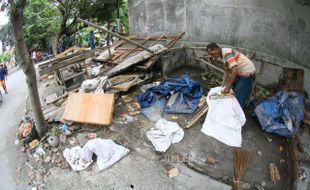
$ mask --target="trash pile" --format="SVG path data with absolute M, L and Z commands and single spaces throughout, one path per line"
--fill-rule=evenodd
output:
M 67 93 L 61 94 L 51 94 L 45 98 L 44 114 L 45 118 L 49 123 L 56 122 L 67 123 L 68 121 L 64 121 L 62 117 L 66 106 L 74 102 L 67 103 L 69 93 L 74 93 L 79 91 L 79 93 L 98 93 L 113 94 L 115 98 L 120 94 L 128 91 L 135 86 L 140 85 L 156 76 L 152 69 L 160 60 L 160 55 L 170 49 L 185 33 L 176 36 L 159 36 L 145 37 L 129 36 L 128 41 L 120 40 L 114 43 L 111 47 L 107 47 L 100 49 L 89 50 L 84 48 L 70 48 L 55 58 L 38 64 L 38 70 L 41 76 L 41 81 L 46 83 L 46 86 L 51 86 L 56 83 L 61 85 L 63 89 Z M 142 44 L 144 49 L 138 47 L 131 43 L 131 41 Z M 113 106 L 113 99 L 109 99 L 111 105 Z
M 28 184 L 39 189 L 44 189 L 44 185 L 50 173 L 50 168 L 57 167 L 79 171 L 89 167 L 93 168 L 92 162 L 97 162 L 99 172 L 111 166 L 129 153 L 129 149 L 115 143 L 109 136 L 113 132 L 103 133 L 106 129 L 101 126 L 111 126 L 112 122 L 121 125 L 134 119 L 136 115 L 141 113 L 139 102 L 124 94 L 136 86 L 140 86 L 147 81 L 152 81 L 159 76 L 153 69 L 160 60 L 160 55 L 170 49 L 185 33 L 176 36 L 159 36 L 145 37 L 129 36 L 130 41 L 120 40 L 109 47 L 91 50 L 84 48 L 73 47 L 58 55 L 53 59 L 38 64 L 38 71 L 40 75 L 40 83 L 43 89 L 52 89 L 43 99 L 43 114 L 50 127 L 43 138 L 39 139 L 36 133 L 34 121 L 29 118 L 22 121 L 18 129 L 18 139 L 15 143 L 21 146 L 21 151 L 25 152 L 26 164 L 30 170 L 28 177 Z M 117 118 L 113 118 L 115 103 L 119 98 L 126 103 L 128 114 Z M 143 49 L 129 42 L 134 41 L 143 45 Z
M 47 88 L 57 86 L 64 93 L 54 92 L 44 98 L 43 112 L 45 119 L 50 125 L 49 132 L 40 140 L 35 132 L 35 122 L 28 118 L 23 120 L 18 129 L 19 140 L 15 143 L 23 145 L 22 150 L 26 154 L 27 164 L 32 171 L 29 178 L 29 184 L 36 187 L 44 188 L 44 183 L 49 174 L 49 168 L 54 167 L 76 171 L 97 168 L 102 171 L 110 167 L 127 155 L 130 156 L 130 143 L 125 143 L 128 138 L 135 138 L 138 142 L 138 136 L 128 137 L 122 132 L 128 130 L 123 126 L 135 122 L 139 122 L 139 116 L 147 118 L 148 124 L 139 123 L 141 128 L 146 127 L 142 134 L 156 151 L 163 154 L 169 151 L 169 148 L 182 141 L 187 134 L 183 129 L 189 129 L 204 120 L 200 133 L 207 135 L 235 149 L 235 157 L 247 156 L 244 162 L 248 162 L 250 153 L 246 150 L 240 149 L 242 142 L 242 128 L 246 122 L 245 114 L 233 94 L 226 96 L 220 94 L 222 90 L 217 79 L 202 78 L 211 84 L 212 88 L 205 92 L 200 83 L 186 74 L 179 75 L 173 78 L 163 78 L 156 67 L 160 65 L 160 56 L 170 50 L 174 45 L 185 33 L 175 36 L 150 36 L 146 37 L 130 36 L 116 42 L 111 46 L 100 49 L 71 48 L 52 59 L 38 64 L 38 70 L 41 76 L 40 80 L 42 85 Z M 286 137 L 293 137 L 304 119 L 304 113 L 303 96 L 297 93 L 282 91 L 274 96 L 256 105 L 255 112 L 262 129 L 267 132 Z M 248 166 L 237 159 L 236 168 L 242 165 L 244 170 Z M 175 177 L 179 174 L 176 167 L 169 175 Z M 209 157 L 206 163 L 216 164 L 215 158 Z M 175 121 L 183 115 L 188 116 L 189 120 Z M 262 96 L 266 99 L 270 94 L 260 89 Z M 272 164 L 271 170 L 276 173 L 276 166 Z M 170 113 L 171 120 L 163 116 Z M 241 175 L 234 178 L 240 182 Z M 134 124 L 131 128 L 138 128 Z M 120 131 L 119 136 L 115 135 Z

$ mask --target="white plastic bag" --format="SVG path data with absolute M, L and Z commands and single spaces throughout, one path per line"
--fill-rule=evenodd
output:
M 231 146 L 237 147 L 241 147 L 242 140 L 241 131 L 243 125 L 245 124 L 246 120 L 244 113 L 236 98 L 233 96 L 230 98 L 212 99 L 208 98 L 213 95 L 216 95 L 220 93 L 222 89 L 221 87 L 215 87 L 210 90 L 206 99 L 209 107 L 207 115 L 201 131 L 207 135 L 211 136 L 224 143 Z
M 79 171 L 84 169 L 88 167 L 93 161 L 93 154 L 97 154 L 97 162 L 99 170 L 101 171 L 111 166 L 118 161 L 128 153 L 129 151 L 128 149 L 124 147 L 113 142 L 112 140 L 106 139 L 95 138 L 95 139 L 90 140 L 85 144 L 83 148 L 77 146 L 70 149 L 66 148 L 63 153 L 64 156 L 66 160 L 74 171 Z
M 156 151 L 165 152 L 170 146 L 172 144 L 180 142 L 183 138 L 184 137 L 184 133 L 183 129 L 179 127 L 179 125 L 175 122 L 171 122 L 164 119 L 159 119 L 156 124 L 155 127 L 151 128 L 151 130 L 147 132 L 146 133 L 147 138 L 151 141 L 156 150 Z

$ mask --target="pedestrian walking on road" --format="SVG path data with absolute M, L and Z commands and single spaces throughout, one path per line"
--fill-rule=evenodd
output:
M 6 94 L 8 94 L 5 81 L 7 80 L 7 75 L 8 73 L 3 64 L 1 64 L 0 67 L 0 87 L 1 85 L 4 90 Z

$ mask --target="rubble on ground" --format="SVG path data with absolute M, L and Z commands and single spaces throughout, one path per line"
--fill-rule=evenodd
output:
M 75 156 L 79 157 L 84 147 L 89 143 L 101 139 L 110 140 L 117 145 L 122 146 L 127 150 L 125 156 L 129 150 L 133 150 L 146 157 L 154 156 L 165 165 L 169 162 L 183 163 L 181 169 L 177 166 L 170 166 L 165 169 L 167 177 L 173 179 L 185 176 L 182 172 L 182 167 L 186 167 L 229 185 L 233 185 L 233 147 L 229 147 L 201 134 L 197 126 L 201 126 L 207 112 L 206 94 L 211 88 L 221 86 L 221 81 L 215 74 L 199 75 L 200 81 L 207 83 L 208 88 L 203 88 L 203 94 L 196 98 L 195 108 L 191 107 L 190 113 L 170 113 L 162 112 L 162 119 L 157 122 L 151 122 L 155 115 L 153 111 L 146 119 L 143 108 L 137 97 L 147 93 L 167 80 L 160 74 L 160 55 L 170 50 L 183 34 L 175 36 L 157 36 L 147 37 L 129 36 L 128 38 L 157 52 L 152 54 L 123 40 L 116 41 L 111 47 L 92 50 L 75 48 L 71 48 L 54 59 L 38 64 L 38 70 L 41 76 L 40 80 L 41 90 L 45 92 L 42 98 L 44 100 L 43 111 L 45 119 L 49 124 L 47 135 L 39 140 L 35 131 L 35 122 L 29 118 L 22 121 L 18 129 L 18 142 L 26 156 L 26 166 L 31 170 L 28 174 L 28 184 L 39 189 L 45 189 L 45 183 L 51 172 L 52 168 L 58 168 L 64 171 L 94 170 L 92 154 L 87 161 L 80 159 L 71 159 Z M 285 164 L 288 157 L 289 151 L 284 147 L 286 140 L 279 137 L 272 137 L 265 133 L 259 128 L 249 129 L 247 127 L 242 135 L 247 148 L 252 148 L 253 163 L 248 171 L 254 173 L 263 173 L 261 178 L 255 179 L 245 176 L 242 185 L 243 189 L 267 189 L 283 181 L 284 176 L 288 176 Z M 265 100 L 271 96 L 272 92 L 258 86 L 256 90 L 257 99 Z M 264 148 L 270 144 L 278 149 L 277 155 L 268 155 Z M 186 73 L 190 78 L 192 73 L 187 73 L 183 69 L 182 73 L 174 73 L 174 77 L 179 77 Z M 143 155 L 145 149 L 153 151 L 151 155 Z M 256 163 L 266 164 L 266 168 L 258 167 Z M 172 97 L 172 95 L 163 93 L 162 98 Z M 262 145 L 257 145 L 253 142 L 263 141 Z M 223 170 L 231 167 L 230 172 L 223 172 Z M 301 135 L 300 139 L 303 143 L 305 138 Z M 91 150 L 98 156 L 98 150 Z M 102 164 L 100 170 L 107 169 Z M 95 161 L 100 164 L 100 157 Z M 201 139 L 207 138 L 208 143 Z M 249 125 L 254 124 L 254 118 Z M 167 99 L 168 104 L 173 100 Z M 270 180 L 265 183 L 266 177 Z M 208 151 L 205 147 L 211 147 Z

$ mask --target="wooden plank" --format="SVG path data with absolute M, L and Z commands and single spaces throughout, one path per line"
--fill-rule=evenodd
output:
M 86 48 L 76 47 L 71 47 L 61 53 L 56 55 L 55 54 L 55 58 L 59 58 L 67 56 L 66 54 L 71 52 L 74 51 L 83 51 L 90 50 L 90 48 Z
M 86 71 L 81 71 L 83 72 L 76 73 L 71 75 L 67 77 L 65 77 L 64 76 L 63 81 L 67 81 L 77 77 L 81 75 L 86 75 Z
M 156 41 L 153 42 L 151 46 L 152 46 L 159 42 L 164 36 L 164 34 L 163 34 L 160 36 L 159 37 Z
M 224 73 L 224 70 L 206 61 L 200 58 L 197 58 L 195 59 L 204 63 L 208 66 L 220 72 Z
M 87 52 L 76 56 L 69 59 L 64 60 L 54 64 L 50 65 L 46 68 L 44 68 L 40 69 L 40 73 L 44 74 L 48 74 L 52 73 L 57 70 L 61 68 L 65 67 L 69 65 L 86 59 L 95 55 L 95 51 L 93 50 Z
M 98 57 L 92 59 L 95 61 L 104 62 L 108 60 L 109 58 L 110 60 L 110 56 L 109 51 L 108 49 L 100 53 Z M 110 48 L 111 53 L 112 57 L 115 52 L 115 50 L 112 46 L 112 48 Z
M 170 40 L 169 41 L 174 39 L 180 36 L 178 35 L 165 35 L 164 37 L 159 40 L 160 41 L 166 41 Z M 145 36 L 134 36 L 130 39 L 135 40 L 141 40 L 145 39 Z M 157 40 L 158 38 L 158 36 L 150 36 L 150 40 Z
M 113 68 L 109 71 L 108 70 L 107 76 L 110 77 L 111 77 L 119 73 L 136 64 L 149 58 L 153 56 L 155 54 L 152 54 L 146 51 L 143 51 L 133 56 L 128 58 L 123 61 L 118 65 Z M 149 48 L 157 54 L 167 49 L 162 45 L 160 44 L 157 44 Z
M 281 179 L 278 168 L 277 167 L 274 163 L 269 163 L 269 168 L 271 179 L 271 180 L 273 183 L 274 184 Z
M 75 52 L 75 53 L 68 55 L 64 57 L 59 58 L 55 58 L 45 61 L 41 62 L 37 64 L 38 68 L 41 69 L 48 67 L 54 64 L 64 60 L 69 59 L 78 55 L 82 54 L 82 52 Z
M 62 61 L 58 62 L 57 65 L 51 66 L 51 68 L 55 70 L 69 65 L 86 59 L 95 55 L 95 51 L 93 50 L 86 52 L 85 53 L 69 59 Z
M 123 55 L 123 52 L 116 52 L 112 57 L 112 61 L 115 61 L 116 60 Z
M 112 84 L 111 89 L 113 90 L 124 91 L 128 91 L 130 87 L 132 87 L 139 78 L 139 75 L 119 75 L 114 77 L 109 80 L 111 83 Z
M 69 95 L 69 96 L 63 116 L 63 119 L 66 121 L 81 123 L 101 125 L 110 125 L 112 121 L 112 118 L 114 106 L 114 94 L 105 94 L 83 93 L 73 93 Z
M 124 59 L 129 55 L 135 50 L 139 48 L 140 47 L 136 47 L 132 50 L 131 50 L 122 56 L 122 59 Z M 141 43 L 142 46 L 145 42 L 146 43 L 149 39 L 149 37 L 148 37 L 143 41 Z
M 149 60 L 142 66 L 138 67 L 139 68 L 146 70 L 150 68 L 159 60 L 160 56 L 161 55 L 157 55 L 153 57 Z M 178 40 L 180 40 L 185 33 L 184 31 L 183 33 L 178 36 L 171 41 L 165 46 L 167 49 L 168 50 L 172 48 Z
M 283 67 L 283 71 L 281 83 L 281 89 L 303 92 L 304 88 L 304 69 L 293 68 Z
M 143 51 L 143 50 L 139 48 L 135 49 L 137 48 L 118 48 L 115 50 L 120 51 Z
M 156 53 L 153 50 L 146 47 L 134 41 L 120 35 L 116 33 L 110 31 L 104 28 L 92 23 L 85 20 L 83 20 L 79 18 L 77 18 L 77 21 L 81 22 L 98 29 L 103 31 L 116 37 L 128 42 L 141 48 L 148 52 L 154 54 L 152 53 Z
M 76 92 L 80 89 L 77 89 L 69 93 L 64 94 L 53 101 L 48 104 L 50 104 L 55 103 L 59 101 L 61 99 L 67 98 L 67 96 L 71 93 Z
M 191 128 L 194 125 L 208 112 L 208 107 L 206 103 L 204 104 L 206 105 L 204 105 L 198 110 L 196 115 L 192 118 L 184 128 L 187 129 Z

